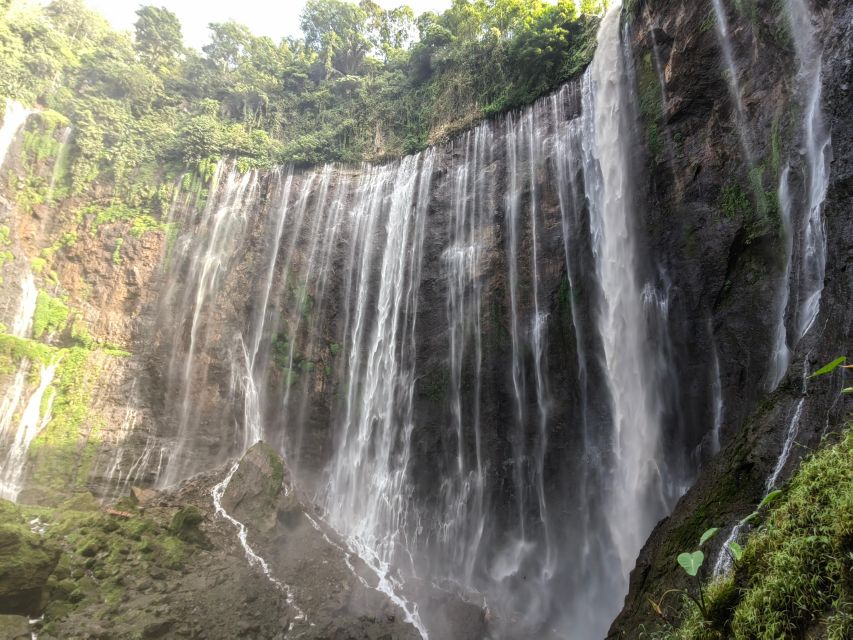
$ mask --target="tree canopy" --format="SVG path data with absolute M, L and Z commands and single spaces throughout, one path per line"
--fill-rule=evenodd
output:
M 74 167 L 70 174 L 78 192 L 98 177 L 121 184 L 166 166 L 181 167 L 228 155 L 242 158 L 245 166 L 287 163 L 375 160 L 411 152 L 442 140 L 483 117 L 528 103 L 582 70 L 591 58 L 600 1 L 585 0 L 580 13 L 574 0 L 455 0 L 447 11 L 416 16 L 407 6 L 386 10 L 373 1 L 308 0 L 301 18 L 302 36 L 275 41 L 252 34 L 245 26 L 232 22 L 210 24 L 210 41 L 199 51 L 184 47 L 179 19 L 165 7 L 140 6 L 133 34 L 116 32 L 81 0 L 54 0 L 45 6 L 4 1 L 0 6 L 0 95 L 58 112 L 73 122 Z

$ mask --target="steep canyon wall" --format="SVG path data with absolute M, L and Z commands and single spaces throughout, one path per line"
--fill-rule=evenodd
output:
M 423 583 L 486 601 L 496 629 L 505 635 L 601 637 L 619 610 L 637 554 L 654 528 L 631 578 L 631 594 L 612 633 L 629 635 L 649 616 L 644 598 L 679 580 L 672 558 L 682 539 L 747 513 L 776 467 L 795 412 L 798 442 L 810 446 L 841 421 L 834 393 L 803 389 L 803 375 L 848 347 L 851 322 L 849 130 L 850 11 L 843 2 L 758 1 L 743 15 L 719 2 L 682 2 L 634 1 L 604 18 L 596 58 L 585 74 L 526 109 L 481 124 L 452 142 L 382 166 L 340 166 L 241 173 L 226 159 L 208 176 L 186 175 L 174 185 L 169 217 L 134 234 L 134 223 L 78 213 L 84 202 L 38 203 L 25 211 L 19 196 L 27 169 L 26 134 L 45 126 L 35 114 L 11 137 L 4 218 L 12 260 L 3 266 L 3 324 L 12 328 L 34 286 L 71 308 L 68 325 L 19 335 L 50 344 L 51 353 L 30 354 L 17 341 L 2 372 L 5 393 L 29 399 L 41 383 L 29 370 L 56 365 L 57 405 L 46 411 L 21 470 L 19 500 L 49 501 L 72 485 L 109 497 L 125 493 L 131 484 L 167 486 L 221 463 L 262 438 L 281 451 L 303 491 L 387 583 L 414 603 L 429 628 L 438 615 L 418 593 Z M 796 450 L 778 469 L 784 478 L 801 454 Z M 34 171 L 46 181 L 54 169 L 45 161 Z

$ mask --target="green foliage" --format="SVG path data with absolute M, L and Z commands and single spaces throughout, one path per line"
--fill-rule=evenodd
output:
M 696 576 L 704 561 L 704 553 L 698 550 L 691 553 L 685 552 L 680 554 L 677 559 L 678 563 L 690 577 L 695 577 Z
M 837 368 L 842 365 L 846 362 L 846 356 L 842 356 L 835 359 L 826 365 L 820 368 L 808 377 L 812 378 L 828 374 L 832 372 Z
M 54 348 L 36 341 L 9 335 L 5 333 L 0 333 L 0 374 L 11 374 L 16 370 L 19 362 L 25 358 L 33 362 L 37 362 L 46 365 L 52 361 L 56 352 Z
M 123 261 L 121 254 L 121 250 L 124 241 L 123 238 L 118 238 L 112 255 L 112 262 L 117 266 L 121 265 Z
M 371 1 L 309 0 L 301 16 L 302 36 L 275 43 L 234 22 L 210 24 L 210 42 L 199 52 L 183 47 L 180 23 L 172 12 L 157 6 L 140 6 L 133 36 L 117 32 L 79 0 L 64 0 L 11 12 L 0 19 L 0 94 L 46 107 L 42 132 L 28 134 L 27 147 L 38 160 L 56 155 L 58 141 L 49 125 L 69 120 L 75 128 L 66 171 L 73 194 L 82 194 L 96 181 L 114 185 L 114 196 L 127 200 L 136 185 L 164 179 L 186 167 L 227 155 L 238 159 L 240 170 L 282 162 L 310 163 L 375 159 L 414 151 L 450 135 L 482 117 L 525 104 L 580 72 L 591 58 L 602 1 L 584 1 L 580 15 L 573 1 L 459 0 L 443 13 L 426 13 L 417 18 L 409 7 L 386 10 Z M 31 207 L 37 191 L 34 186 L 24 194 Z
M 282 370 L 286 369 L 289 365 L 290 351 L 290 344 L 287 334 L 279 332 L 274 338 L 272 344 L 273 361 L 278 368 Z
M 804 461 L 785 493 L 775 492 L 764 499 L 759 507 L 769 509 L 765 524 L 754 531 L 743 548 L 735 542 L 728 546 L 735 560 L 734 573 L 709 583 L 705 591 L 706 615 L 689 608 L 679 623 L 664 630 L 662 637 L 680 640 L 722 638 L 769 640 L 786 637 L 805 637 L 809 630 L 822 629 L 821 637 L 839 640 L 853 635 L 853 584 L 849 581 L 853 555 L 853 433 L 849 426 L 838 443 L 824 448 Z
M 724 214 L 727 219 L 734 219 L 749 216 L 752 210 L 752 207 L 748 197 L 744 192 L 739 185 L 735 184 L 725 185 L 721 192 L 720 199 L 720 206 Z
M 702 535 L 699 542 L 699 546 L 701 546 L 716 534 L 720 529 L 715 527 L 706 530 Z
M 69 314 L 69 308 L 62 299 L 51 296 L 44 291 L 40 290 L 37 295 L 36 305 L 33 317 L 33 336 L 40 339 L 46 332 L 51 333 L 63 330 L 67 322 Z
M 14 261 L 14 254 L 6 248 L 12 244 L 10 236 L 10 228 L 5 225 L 0 225 L 0 267 L 1 269 L 5 263 Z M 2 278 L 0 278 L 0 283 L 2 283 Z

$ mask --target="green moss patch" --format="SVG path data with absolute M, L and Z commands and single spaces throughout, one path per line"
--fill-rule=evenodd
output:
M 742 559 L 735 564 L 734 573 L 711 582 L 705 593 L 709 619 L 703 619 L 695 607 L 690 609 L 678 628 L 671 628 L 649 637 L 698 640 L 730 638 L 768 640 L 805 637 L 819 629 L 820 637 L 837 640 L 853 637 L 853 431 L 848 430 L 840 442 L 823 449 L 804 462 L 777 505 L 770 512 L 765 522 L 748 538 Z

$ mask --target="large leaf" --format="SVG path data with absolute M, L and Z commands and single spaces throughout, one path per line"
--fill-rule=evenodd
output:
M 756 510 L 741 520 L 739 524 L 742 526 L 743 525 L 747 524 L 759 516 L 758 512 Z
M 728 544 L 729 551 L 730 550 L 735 561 L 739 561 L 742 557 L 743 553 L 743 548 L 738 542 L 733 541 Z
M 686 573 L 692 577 L 696 576 L 704 560 L 704 555 L 702 551 L 697 551 L 690 553 L 685 552 L 679 555 L 677 559 L 679 565 L 683 568 Z
M 782 490 L 775 490 L 768 493 L 762 500 L 759 504 L 756 510 L 760 510 L 778 498 L 782 494 Z
M 846 361 L 846 356 L 841 356 L 812 373 L 809 377 L 812 378 L 823 375 L 827 374 L 833 371 L 840 365 Z
M 702 535 L 700 539 L 699 546 L 701 546 L 717 533 L 719 530 L 719 528 L 715 527 L 714 528 L 710 528 L 705 531 Z

